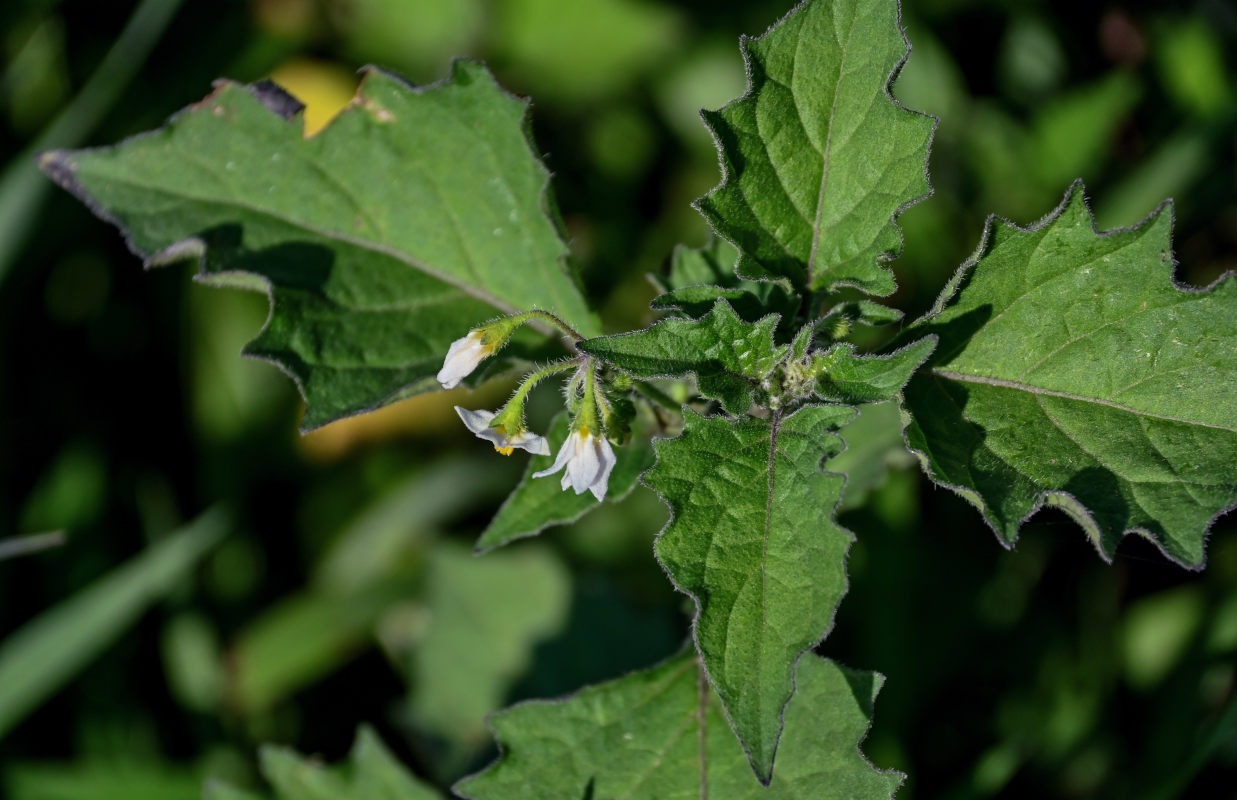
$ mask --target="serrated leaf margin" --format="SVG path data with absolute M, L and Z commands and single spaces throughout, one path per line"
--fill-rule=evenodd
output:
M 109 145 L 68 150 L 52 149 L 37 155 L 38 167 L 98 218 L 118 230 L 127 249 L 141 261 L 145 271 L 196 257 L 192 281 L 215 288 L 242 288 L 266 294 L 269 314 L 257 334 L 242 347 L 241 357 L 273 365 L 295 385 L 305 407 L 309 402 L 302 380 L 276 358 L 249 349 L 267 332 L 275 316 L 274 289 L 268 277 L 239 270 L 208 272 L 206 268 L 207 250 L 201 239 L 190 236 L 147 256 L 136 247 L 127 228 L 86 192 L 65 159 L 72 154 L 117 150 L 132 141 L 163 135 L 183 116 L 205 107 L 224 87 L 233 86 L 248 92 L 267 110 L 291 124 L 306 106 L 289 92 L 268 78 L 248 85 L 224 78 L 213 80 L 211 93 L 170 115 L 159 127 L 131 135 Z M 474 59 L 461 57 L 453 59 L 447 76 L 432 83 L 419 86 L 393 72 L 370 64 L 360 68 L 361 80 L 347 108 L 362 104 L 365 81 L 370 74 L 380 74 L 417 95 L 453 85 L 460 70 L 470 64 L 483 70 L 503 96 L 523 105 L 520 130 L 531 157 L 544 178 L 540 196 L 541 210 L 558 236 L 561 245 L 560 268 L 579 291 L 580 278 L 567 243 L 565 227 L 552 190 L 551 173 L 543 161 L 532 134 L 531 99 L 513 94 L 500 84 L 486 65 Z M 306 424 L 304 415 L 297 429 L 303 435 L 336 421 L 373 412 L 399 401 L 438 388 L 438 383 L 432 375 L 399 388 L 373 405 L 314 424 Z M 435 270 L 427 273 L 488 304 L 502 314 L 515 314 L 521 310 Z M 552 336 L 558 333 L 538 321 L 529 324 Z M 332 124 L 333 120 L 313 135 L 317 136 Z
M 1104 552 L 1101 531 L 1087 507 L 1072 494 L 1063 490 L 1042 490 L 1036 496 L 1028 513 L 1018 521 L 1011 539 L 1007 542 L 996 523 L 991 519 L 981 494 L 973 489 L 939 480 L 933 475 L 928 454 L 911 446 L 907 432 L 914 418 L 905 404 L 903 393 L 896 395 L 902 422 L 902 440 L 908 451 L 916 457 L 925 475 L 936 485 L 953 491 L 975 507 L 1001 547 L 1010 551 L 1016 546 L 1023 525 L 1045 507 L 1059 508 L 1082 528 L 1103 562 L 1111 565 L 1122 540 L 1132 534 L 1140 534 L 1169 561 L 1190 572 L 1201 572 L 1206 566 L 1207 543 L 1212 529 L 1219 518 L 1237 509 L 1237 501 L 1214 514 L 1202 531 L 1202 559 L 1196 566 L 1177 559 L 1146 529 L 1137 526 L 1121 531 L 1111 557 Z M 1174 202 L 1172 198 L 1165 199 L 1139 221 L 1131 225 L 1102 231 L 1097 228 L 1095 216 L 1087 197 L 1083 178 L 1073 181 L 1056 207 L 1038 220 L 1024 227 L 996 213 L 988 214 L 978 245 L 949 280 L 930 309 L 904 329 L 909 332 L 918 324 L 928 322 L 943 310 L 958 293 L 969 275 L 988 252 L 997 224 L 1020 233 L 1033 233 L 1045 228 L 1058 220 L 1078 193 L 1087 213 L 1092 234 L 1100 238 L 1137 231 L 1164 213 L 1169 213 L 1169 237 L 1175 225 Z M 1203 288 L 1181 283 L 1177 279 L 1178 259 L 1170 246 L 1170 282 L 1177 291 L 1192 294 L 1208 294 L 1227 280 L 1237 280 L 1237 271 L 1227 270 Z
M 902 13 L 902 0 L 895 0 L 897 7 L 897 20 L 899 32 L 906 49 L 902 57 L 894 67 L 885 82 L 884 93 L 887 100 L 903 111 L 933 120 L 933 126 L 925 146 L 929 157 L 924 163 L 924 177 L 928 187 L 927 193 L 907 201 L 897 208 L 889 219 L 898 235 L 900 243 L 896 251 L 886 254 L 882 263 L 887 264 L 898 258 L 905 249 L 905 233 L 896 220 L 908 209 L 934 196 L 936 187 L 931 182 L 930 157 L 940 123 L 939 117 L 909 108 L 903 104 L 893 95 L 891 88 L 911 55 L 913 47 L 907 36 Z M 743 275 L 740 269 L 743 262 L 743 251 L 738 244 L 717 230 L 700 204 L 705 198 L 726 186 L 734 176 L 727 169 L 721 139 L 709 121 L 707 110 L 702 109 L 698 113 L 712 140 L 718 157 L 718 166 L 721 176 L 720 182 L 703 196 L 692 201 L 691 205 L 706 221 L 712 234 L 728 242 L 740 253 L 734 267 L 735 275 L 742 280 L 773 282 L 786 279 L 776 279 L 760 276 L 751 277 Z M 740 35 L 739 44 L 743 59 L 746 86 L 742 95 L 727 102 L 716 112 L 754 97 L 752 57 L 749 47 L 751 41 L 762 39 L 792 16 L 816 0 L 801 0 L 758 36 Z M 835 287 L 851 287 L 867 292 L 855 282 L 839 281 L 831 285 Z M 895 288 L 882 297 L 892 296 L 897 290 L 896 276 L 889 270 Z
M 484 721 L 498 752 L 494 759 L 476 771 L 459 778 L 450 788 L 453 795 L 468 800 L 477 799 L 461 792 L 462 784 L 494 768 L 505 758 L 507 749 L 493 724 L 494 719 L 513 710 L 527 706 L 556 706 L 571 702 L 585 692 L 613 682 L 621 681 L 637 674 L 656 670 L 680 657 L 689 650 L 693 651 L 697 669 L 708 679 L 707 671 L 691 637 L 676 651 L 650 666 L 630 670 L 616 677 L 583 686 L 569 693 L 553 698 L 531 698 L 519 701 L 510 706 L 488 713 Z M 862 761 L 877 772 L 901 776 L 902 780 L 889 799 L 893 800 L 898 790 L 905 785 L 906 774 L 895 768 L 881 768 L 875 765 L 861 747 L 870 734 L 875 722 L 875 700 L 888 678 L 883 673 L 873 670 L 858 670 L 848 667 L 833 659 L 817 656 L 821 661 L 830 662 L 843 671 L 867 672 L 872 675 L 875 685 L 872 710 L 868 717 L 868 725 L 855 743 L 855 749 Z M 709 687 L 728 724 L 730 719 L 710 680 Z M 802 653 L 793 666 L 792 681 L 797 684 L 797 672 Z
M 849 591 L 850 583 L 847 567 L 851 547 L 857 539 L 853 532 L 837 523 L 835 518 L 845 492 L 845 482 L 849 477 L 843 473 L 830 473 L 842 476 L 843 482 L 835 502 L 829 513 L 839 531 L 849 535 L 850 540 L 844 556 L 842 573 L 844 580 L 842 590 L 819 639 L 801 651 L 790 663 L 791 692 L 779 711 L 779 729 L 770 765 L 770 772 L 767 779 L 756 769 L 749 746 L 742 738 L 735 734 L 758 780 L 767 787 L 771 782 L 785 722 L 785 710 L 797 692 L 797 668 L 804 655 L 815 649 L 827 638 L 835 626 L 837 611 Z M 694 607 L 690 628 L 689 644 L 696 653 L 699 665 L 715 695 L 724 717 L 734 734 L 735 726 L 728 708 L 720 699 L 720 694 L 699 647 L 696 627 L 702 613 L 701 603 L 698 596 L 680 585 L 662 560 L 657 555 L 657 544 L 676 521 L 675 510 L 670 501 L 646 481 L 646 476 L 660 464 L 661 452 L 655 445 L 660 441 L 674 441 L 677 437 L 654 437 L 654 463 L 640 476 L 639 483 L 652 491 L 667 507 L 668 519 L 654 539 L 653 548 L 655 560 L 675 590 L 691 599 Z M 841 424 L 836 435 L 843 446 L 834 454 L 821 456 L 817 464 L 817 471 L 826 472 L 824 466 L 827 461 L 846 451 L 849 445 L 839 431 L 860 413 L 858 408 L 850 407 L 853 412 L 851 419 Z M 843 404 L 816 402 L 804 404 L 794 409 L 793 414 L 807 407 L 842 406 Z M 694 411 L 685 403 L 681 409 L 685 417 Z M 735 419 L 722 414 L 716 414 L 727 419 Z

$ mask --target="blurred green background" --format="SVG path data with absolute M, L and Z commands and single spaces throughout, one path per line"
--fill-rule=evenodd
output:
M 31 548 L 0 563 L 0 796 L 17 800 L 194 799 L 207 776 L 256 787 L 255 745 L 274 740 L 333 761 L 346 753 L 358 724 L 368 721 L 417 773 L 443 786 L 492 758 L 483 713 L 526 697 L 552 696 L 653 663 L 677 649 L 687 630 L 684 608 L 650 555 L 665 507 L 645 489 L 572 525 L 475 560 L 469 546 L 519 476 L 520 458 L 499 459 L 453 419 L 452 403 L 492 406 L 508 386 L 427 396 L 299 438 L 297 392 L 273 367 L 237 357 L 267 315 L 263 296 L 199 287 L 182 267 L 144 273 L 115 232 L 33 170 L 38 149 L 108 143 L 159 125 L 168 114 L 204 96 L 218 75 L 251 82 L 271 75 L 307 103 L 311 129 L 348 101 L 362 64 L 377 63 L 422 84 L 441 78 L 452 55 L 484 58 L 508 89 L 534 98 L 533 121 L 587 285 L 612 331 L 647 324 L 651 283 L 675 243 L 703 244 L 707 229 L 689 203 L 718 181 L 717 157 L 696 112 L 739 95 L 744 83 L 736 36 L 762 31 L 787 11 L 789 0 L 188 0 L 4 0 L 0 27 L 0 549 Z M 887 480 L 841 518 L 859 537 L 850 559 L 851 585 L 823 654 L 889 676 L 865 750 L 876 764 L 910 772 L 899 798 L 1174 798 L 1237 785 L 1237 521 L 1229 514 L 1211 532 L 1207 570 L 1196 575 L 1173 566 L 1146 542 L 1127 540 L 1107 567 L 1064 515 L 1045 510 L 1027 526 L 1016 551 L 1004 551 L 963 500 L 930 486 L 907 459 L 891 458 Z M 1129 226 L 1175 196 L 1177 280 L 1204 286 L 1237 262 L 1237 10 L 1229 0 L 1168 3 L 1013 0 L 907 0 L 903 12 L 914 51 L 894 91 L 906 105 L 942 117 L 930 164 L 936 196 L 903 215 L 907 252 L 894 265 L 902 287 L 892 301 L 915 317 L 976 245 L 987 213 L 1029 224 L 1052 210 L 1073 178 L 1084 178 L 1101 227 Z

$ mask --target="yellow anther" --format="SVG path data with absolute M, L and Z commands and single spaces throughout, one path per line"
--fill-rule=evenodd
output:
M 510 456 L 515 448 L 511 446 L 502 447 L 495 445 L 495 450 L 499 453 L 505 456 Z

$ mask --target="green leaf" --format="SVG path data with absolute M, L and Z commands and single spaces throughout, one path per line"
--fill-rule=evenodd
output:
M 285 594 L 253 617 L 238 631 L 230 649 L 227 666 L 230 683 L 228 698 L 233 710 L 248 714 L 267 712 L 290 696 L 332 674 L 372 646 L 375 632 L 393 609 L 417 595 L 435 531 L 469 509 L 491 500 L 492 485 L 474 479 L 482 463 L 479 459 L 442 458 L 430 468 L 394 482 L 337 531 L 314 566 L 311 583 L 299 591 Z
M 499 708 L 512 684 L 521 677 L 531 662 L 533 646 L 555 634 L 565 624 L 570 603 L 571 579 L 563 564 L 549 552 L 533 545 L 478 558 L 465 549 L 444 541 L 431 554 L 424 599 L 428 625 L 405 661 L 412 684 L 408 705 L 417 727 L 464 746 L 480 745 L 486 739 L 483 716 Z
M 705 285 L 684 287 L 662 294 L 651 302 L 650 307 L 655 310 L 672 312 L 671 316 L 685 316 L 694 320 L 708 314 L 719 300 L 725 300 L 743 321 L 754 322 L 772 313 L 776 313 L 783 319 L 790 319 L 799 306 L 798 296 L 787 293 L 778 283 L 767 282 L 761 283 L 749 282 L 753 288 L 725 287 Z
M 71 762 L 56 762 L 45 760 L 8 764 L 4 770 L 0 788 L 6 800 L 198 800 L 201 796 L 201 778 L 193 770 L 156 762 L 96 756 L 79 757 Z
M 846 444 L 846 449 L 838 455 L 827 460 L 825 467 L 828 471 L 846 475 L 846 480 L 840 510 L 848 510 L 862 506 L 871 491 L 882 484 L 890 467 L 909 467 L 914 465 L 915 459 L 907 450 L 902 438 L 902 425 L 896 401 L 863 405 L 858 411 L 858 415 L 839 432 Z
M 822 399 L 833 402 L 856 404 L 883 402 L 892 399 L 900 392 L 916 369 L 927 359 L 936 345 L 935 336 L 927 336 L 890 354 L 877 356 L 856 355 L 854 344 L 840 343 L 813 358 L 813 369 L 820 370 L 815 391 Z
M 858 300 L 840 303 L 831 308 L 822 318 L 821 322 L 829 321 L 835 322 L 842 318 L 864 325 L 872 327 L 879 327 L 897 322 L 902 319 L 903 313 L 896 309 L 867 300 Z
M 223 513 L 211 510 L 141 554 L 32 620 L 0 642 L 0 735 L 4 734 L 56 691 L 139 618 L 146 609 L 173 590 L 182 586 L 187 571 L 224 537 L 228 523 Z
M 348 766 L 341 768 L 324 765 L 318 760 L 304 757 L 285 747 L 266 745 L 261 750 L 261 772 L 274 788 L 276 800 L 423 800 L 442 800 L 439 793 L 415 777 L 395 758 L 371 729 L 363 727 L 358 730 Z M 258 800 L 258 796 L 243 792 L 228 786 L 216 783 L 206 786 L 204 800 Z
M 408 595 L 412 580 L 385 577 L 344 593 L 311 589 L 285 595 L 251 621 L 237 636 L 228 653 L 228 699 L 233 709 L 248 715 L 265 713 L 299 690 L 311 685 L 355 658 L 371 646 L 374 626 L 388 608 Z
M 1075 184 L 1055 213 L 1028 230 L 991 218 L 982 245 L 940 298 L 934 310 L 907 331 L 907 336 L 939 335 L 940 343 L 928 366 L 905 387 L 903 406 L 911 418 L 905 435 L 932 478 L 974 502 L 1007 546 L 1013 543 L 1022 522 L 1044 504 L 1060 507 L 1081 524 L 1107 561 L 1124 533 L 1137 532 L 1154 541 L 1169 557 L 1190 567 L 1203 564 L 1205 535 L 1212 519 L 1237 502 L 1237 301 L 1237 281 L 1231 272 L 1204 291 L 1177 286 L 1172 280 L 1171 219 L 1167 203 L 1136 228 L 1097 233 L 1080 184 Z
M 548 469 L 555 457 L 534 455 L 529 459 L 523 477 L 478 539 L 475 549 L 479 554 L 517 539 L 535 535 L 550 527 L 574 522 L 600 505 L 590 493 L 578 494 L 561 490 L 557 477 L 531 478 L 534 472 Z M 651 443 L 645 438 L 634 438 L 627 444 L 615 449 L 616 463 L 610 476 L 605 502 L 618 502 L 630 494 L 641 474 L 652 465 L 654 458 Z M 552 453 L 557 453 L 569 434 L 570 420 L 567 414 L 558 414 L 546 436 Z
M 873 673 L 853 671 L 812 655 L 801 660 L 797 675 L 797 691 L 786 710 L 786 742 L 771 784 L 767 789 L 754 778 L 714 696 L 708 689 L 693 653 L 678 655 L 654 668 L 589 688 L 563 700 L 527 702 L 490 717 L 502 753 L 488 769 L 455 785 L 454 792 L 471 800 L 541 800 L 549 798 L 660 800 L 710 797 L 715 800 L 772 800 L 810 797 L 819 800 L 888 800 L 904 779 L 900 773 L 875 769 L 856 747 L 870 726 L 873 701 L 884 679 Z
M 725 299 L 744 321 L 754 322 L 771 313 L 781 314 L 784 320 L 792 319 L 800 304 L 799 296 L 788 291 L 784 281 L 743 281 L 734 273 L 739 252 L 728 242 L 715 235 L 705 247 L 694 249 L 679 245 L 673 250 L 671 276 L 663 282 L 659 277 L 654 281 L 666 287 L 664 293 L 651 302 L 651 309 L 672 312 L 672 316 L 685 316 L 695 320 L 707 314 L 719 299 Z
M 43 154 L 41 167 L 104 218 L 121 227 L 131 248 L 151 265 L 199 256 L 201 277 L 215 283 L 267 288 L 273 307 L 267 325 L 245 352 L 276 363 L 297 382 L 307 402 L 306 430 L 433 387 L 449 343 L 495 314 L 538 307 L 553 311 L 586 335 L 600 332 L 565 266 L 567 252 L 554 223 L 547 175 L 527 136 L 527 102 L 505 94 L 482 65 L 457 60 L 448 81 L 418 90 L 376 69 L 367 70 L 355 101 L 318 136 L 302 138 L 298 103 L 270 83 L 248 87 L 222 82 L 210 96 L 173 117 L 164 128 L 108 148 Z
M 902 238 L 893 217 L 928 194 L 926 160 L 936 121 L 905 109 L 890 97 L 887 87 L 909 50 L 899 24 L 897 2 L 807 0 L 761 38 L 741 40 L 749 74 L 749 92 L 742 98 L 704 117 L 717 141 L 724 172 L 722 183 L 697 204 L 714 228 L 743 251 L 737 272 L 747 278 L 788 278 L 796 288 L 827 289 L 846 284 L 876 295 L 890 295 L 896 286 L 891 272 L 882 265 L 901 250 Z
M 671 269 L 668 277 L 655 276 L 655 282 L 666 292 L 689 287 L 707 285 L 734 288 L 742 284 L 755 285 L 755 282 L 741 281 L 735 270 L 739 257 L 738 250 L 729 242 L 717 236 L 711 236 L 707 244 L 700 248 L 691 248 L 681 244 L 676 246 L 671 256 Z
M 696 321 L 672 319 L 660 322 L 647 329 L 631 333 L 590 339 L 579 343 L 580 349 L 638 377 L 646 378 L 680 376 L 695 372 L 702 396 L 719 399 L 728 414 L 744 414 L 754 401 L 760 384 L 788 354 L 788 347 L 774 345 L 773 333 L 780 319 L 774 314 L 753 323 L 743 322 L 726 300 L 719 300 L 707 315 Z
M 854 537 L 831 520 L 845 481 L 843 476 L 820 471 L 820 462 L 842 450 L 842 441 L 831 433 L 854 416 L 854 409 L 842 406 L 807 406 L 784 418 L 775 413 L 771 420 L 710 418 L 687 412 L 684 432 L 678 439 L 656 442 L 658 462 L 644 479 L 670 506 L 673 517 L 655 544 L 656 554 L 677 587 L 696 601 L 695 639 L 710 678 L 759 777 L 768 781 L 782 726 L 782 712 L 794 689 L 794 665 L 802 653 L 820 642 L 832 624 L 832 616 L 846 588 L 845 555 Z

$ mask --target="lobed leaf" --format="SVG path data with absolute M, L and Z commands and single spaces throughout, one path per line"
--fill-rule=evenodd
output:
M 905 388 L 903 406 L 910 418 L 904 434 L 931 477 L 975 503 L 1006 546 L 1012 545 L 1022 522 L 1044 504 L 1059 506 L 1082 525 L 1104 558 L 1110 559 L 1122 534 L 1135 531 L 1153 540 L 1169 557 L 1189 567 L 1203 564 L 1206 531 L 1214 518 L 1237 503 L 1237 303 L 1237 280 L 1231 272 L 1204 291 L 1181 287 L 1172 282 L 1171 217 L 1167 203 L 1134 228 L 1098 233 L 1078 182 L 1053 214 L 1027 230 L 993 218 L 975 258 L 965 264 L 932 311 L 907 331 L 907 336 L 939 335 L 940 344 L 928 364 Z
M 532 478 L 533 473 L 552 466 L 554 456 L 533 455 L 530 459 L 520 482 L 479 537 L 476 546 L 476 552 L 481 553 L 506 544 L 517 539 L 535 535 L 550 527 L 574 522 L 600 505 L 590 493 L 577 494 L 561 490 L 558 476 Z M 645 438 L 633 438 L 629 443 L 615 449 L 616 463 L 610 475 L 606 502 L 617 502 L 629 495 L 641 474 L 652 465 L 654 458 L 651 443 Z M 558 452 L 569 432 L 570 420 L 567 414 L 560 414 L 555 418 L 546 437 L 552 454 Z
M 698 606 L 693 633 L 707 673 L 759 778 L 768 783 L 782 727 L 782 713 L 794 690 L 794 665 L 803 652 L 819 643 L 831 626 L 833 614 L 846 588 L 845 558 L 853 536 L 831 520 L 845 481 L 844 476 L 820 471 L 821 460 L 842 450 L 842 442 L 832 432 L 855 416 L 854 409 L 843 406 L 807 406 L 786 417 L 729 419 L 685 413 L 685 431 L 676 439 L 657 442 L 658 462 L 644 479 L 670 506 L 673 517 L 657 540 L 655 552 L 678 589 L 690 595 Z
M 901 250 L 902 236 L 893 218 L 929 193 L 926 162 L 936 120 L 901 107 L 889 94 L 887 87 L 910 50 L 900 28 L 898 3 L 863 0 L 806 0 L 760 38 L 741 40 L 748 71 L 748 94 L 718 111 L 703 114 L 716 140 L 723 169 L 723 182 L 697 204 L 714 229 L 740 247 L 739 276 L 755 279 L 789 279 L 796 288 L 825 289 L 848 284 L 875 295 L 891 295 L 895 287 L 893 275 L 883 264 Z
M 495 314 L 537 307 L 555 312 L 586 335 L 600 332 L 566 267 L 567 252 L 554 222 L 546 169 L 537 158 L 527 135 L 527 102 L 506 94 L 482 65 L 457 60 L 447 81 L 420 90 L 376 69 L 367 70 L 353 104 L 315 137 L 302 138 L 298 102 L 269 83 L 248 87 L 221 81 L 210 96 L 173 117 L 164 128 L 105 149 L 46 152 L 41 168 L 123 232 L 130 247 L 151 266 L 190 257 L 200 259 L 199 278 L 216 283 L 266 289 L 273 305 L 267 325 L 244 352 L 276 363 L 296 381 L 307 403 L 305 430 L 431 388 L 449 343 Z
M 883 679 L 874 673 L 853 671 L 814 656 L 802 659 L 797 670 L 797 691 L 786 711 L 787 739 L 776 774 L 767 789 L 754 778 L 693 653 L 683 653 L 653 668 L 583 690 L 561 701 L 528 701 L 489 718 L 501 751 L 499 759 L 484 771 L 457 784 L 453 791 L 470 800 L 569 800 L 622 797 L 631 800 L 696 800 L 705 796 L 718 800 L 771 800 L 812 797 L 821 800 L 888 800 L 904 779 L 900 773 L 875 769 L 860 753 L 857 746 L 869 729 L 874 699 Z
M 645 378 L 687 375 L 692 372 L 697 376 L 700 393 L 706 397 L 718 399 L 727 412 L 734 415 L 745 413 L 753 403 L 761 383 L 788 354 L 790 348 L 774 344 L 773 333 L 780 319 L 774 314 L 753 323 L 744 322 L 726 300 L 718 300 L 709 313 L 698 320 L 668 319 L 641 331 L 586 340 L 577 344 L 581 350 L 635 376 Z
M 869 356 L 856 354 L 852 343 L 840 343 L 813 358 L 813 367 L 821 371 L 816 386 L 816 393 L 826 401 L 855 404 L 876 403 L 892 399 L 902 390 L 914 372 L 929 356 L 936 345 L 936 338 L 930 335 L 887 355 Z

